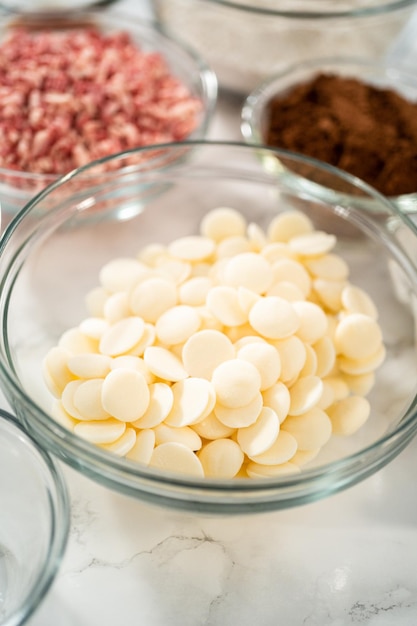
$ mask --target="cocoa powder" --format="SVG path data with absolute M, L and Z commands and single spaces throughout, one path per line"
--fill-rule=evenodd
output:
M 338 167 L 362 179 L 387 196 L 395 196 L 417 192 L 417 104 L 409 101 L 391 89 L 376 87 L 356 79 L 321 73 L 309 82 L 298 85 L 282 96 L 276 96 L 268 103 L 266 140 L 267 145 L 288 149 L 310 156 Z

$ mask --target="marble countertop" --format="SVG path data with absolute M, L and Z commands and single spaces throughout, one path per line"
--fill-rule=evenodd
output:
M 64 465 L 63 470 L 68 483 L 72 505 L 69 543 L 56 579 L 42 605 L 28 622 L 29 626 L 211 626 L 233 625 L 290 626 L 412 626 L 417 624 L 417 506 L 415 479 L 417 472 L 417 444 L 415 440 L 388 466 L 355 487 L 321 501 L 285 511 L 241 517 L 206 517 L 156 508 L 106 489 Z M 210 134 L 212 139 L 239 139 L 239 102 L 221 97 Z M 0 404 L 8 409 L 5 399 L 0 395 Z
M 30 626 L 137 626 L 221 626 L 226 625 L 350 626 L 366 624 L 370 626 L 410 626 L 417 623 L 417 506 L 414 477 L 417 471 L 416 441 L 386 468 L 360 484 L 325 500 L 286 511 L 245 517 L 202 517 L 155 508 L 105 489 L 71 470 L 65 469 L 72 500 L 72 518 L 69 544 L 55 583 L 38 611 L 30 622 Z

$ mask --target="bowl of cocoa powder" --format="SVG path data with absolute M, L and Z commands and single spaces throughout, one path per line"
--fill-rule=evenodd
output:
M 417 77 L 397 65 L 361 59 L 344 57 L 318 59 L 290 66 L 263 83 L 249 95 L 243 106 L 241 129 L 246 141 L 290 150 L 321 161 L 346 172 L 362 180 L 396 203 L 404 211 L 414 213 L 417 209 Z M 313 181 L 325 196 L 342 203 L 364 201 L 360 196 L 352 199 L 341 186 L 337 190 L 325 176 Z M 309 171 L 288 172 L 294 176 L 294 184 L 301 184 Z M 280 168 L 280 164 L 268 162 L 267 166 Z M 378 206 L 364 202 L 371 209 L 378 210 Z
M 63 17 L 55 14 L 8 18 L 3 21 L 0 33 L 0 195 L 3 216 L 7 218 L 22 208 L 32 197 L 61 176 L 92 161 L 120 152 L 151 144 L 202 138 L 207 132 L 217 98 L 217 82 L 215 74 L 199 55 L 182 43 L 161 33 L 152 21 L 133 19 L 128 15 L 101 11 L 76 11 Z

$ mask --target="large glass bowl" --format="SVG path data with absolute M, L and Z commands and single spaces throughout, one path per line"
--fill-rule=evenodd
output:
M 22 428 L 16 418 L 4 411 L 0 411 L 0 499 L 1 503 L 0 526 L 0 625 L 5 626 L 18 626 L 26 622 L 29 617 L 38 607 L 51 585 L 61 561 L 66 545 L 69 527 L 69 503 L 66 486 L 58 466 L 50 456 L 40 448 Z
M 0 347 L 0 375 L 5 394 L 28 432 L 47 450 L 86 475 L 118 491 L 168 507 L 217 513 L 252 512 L 284 508 L 324 497 L 360 481 L 390 462 L 407 444 L 417 432 L 416 395 L 417 369 L 414 321 L 417 269 L 406 251 L 417 244 L 416 228 L 394 205 L 359 180 L 313 160 L 287 152 L 228 142 L 188 142 L 146 148 L 108 158 L 107 162 L 117 164 L 128 156 L 131 164 L 129 171 L 118 168 L 97 187 L 76 186 L 80 178 L 102 171 L 102 163 L 96 163 L 65 176 L 35 197 L 13 220 L 3 234 L 0 247 L 0 313 L 2 328 Z M 66 330 L 76 327 L 88 316 L 84 299 L 99 283 L 99 272 L 105 263 L 120 257 L 131 257 L 148 244 L 166 245 L 174 239 L 198 233 L 200 222 L 209 210 L 219 207 L 232 207 L 241 212 L 248 222 L 258 225 L 250 229 L 256 241 L 262 239 L 257 227 L 266 228 L 273 217 L 291 208 L 305 213 L 317 227 L 337 236 L 335 251 L 348 263 L 352 283 L 366 291 L 377 307 L 386 353 L 385 361 L 377 370 L 375 384 L 369 396 L 372 412 L 366 424 L 355 435 L 344 437 L 335 436 L 301 472 L 264 479 L 219 479 L 187 477 L 183 474 L 154 469 L 122 457 L 80 438 L 51 416 L 53 398 L 45 383 L 43 364 L 45 356 Z M 358 201 L 353 205 L 330 187 L 333 180 L 336 191 L 342 180 Z M 102 205 L 119 207 L 118 220 L 99 219 Z M 379 203 L 378 214 L 360 207 L 361 198 Z M 265 156 L 284 164 L 284 170 L 264 168 Z M 327 195 L 313 180 L 325 173 L 328 181 Z M 310 172 L 310 178 L 287 174 L 301 168 Z
M 250 144 L 268 144 L 267 136 L 270 117 L 269 105 L 275 97 L 284 96 L 293 89 L 305 84 L 307 85 L 317 77 L 323 75 L 352 79 L 364 85 L 396 94 L 416 107 L 417 103 L 417 81 L 415 76 L 400 64 L 371 60 L 353 56 L 351 57 L 324 57 L 289 65 L 279 72 L 270 76 L 248 95 L 242 106 L 241 117 L 241 130 L 243 138 Z M 404 212 L 415 213 L 417 209 L 417 183 L 413 176 L 413 163 L 405 162 L 402 169 L 408 173 L 407 189 L 410 183 L 414 184 L 416 192 L 392 196 L 388 198 Z M 362 151 L 365 162 L 372 162 L 371 153 L 378 156 L 381 152 L 370 132 Z M 379 177 L 384 170 L 390 172 L 390 159 L 386 160 L 386 150 L 377 173 Z M 400 112 L 397 122 L 399 128 L 404 125 L 403 136 L 407 136 L 407 118 L 403 123 Z M 373 186 L 378 188 L 378 181 L 370 176 L 373 170 L 369 169 L 369 178 L 367 182 Z M 320 145 L 320 124 L 316 123 L 317 145 Z M 371 200 L 368 204 L 369 210 L 378 210 L 378 206 Z M 357 132 L 355 121 L 351 120 L 352 136 Z M 322 126 L 322 135 L 325 141 L 327 129 Z M 306 149 L 300 145 L 298 152 L 308 153 Z M 321 183 L 326 187 L 326 180 L 324 176 Z M 335 100 L 337 102 L 337 93 L 333 93 Z M 398 163 L 394 169 L 398 173 Z M 351 170 L 352 174 L 358 173 Z M 267 166 L 271 166 L 269 160 Z
M 122 12 L 88 11 L 78 10 L 64 16 L 49 14 L 44 15 L 36 13 L 22 17 L 9 16 L 3 19 L 0 29 L 0 40 L 4 39 L 11 29 L 24 28 L 49 32 L 69 31 L 94 26 L 107 35 L 126 31 L 134 43 L 147 55 L 160 54 L 168 66 L 168 72 L 187 89 L 190 96 L 201 101 L 201 108 L 196 112 L 192 131 L 181 137 L 173 137 L 173 139 L 182 140 L 187 138 L 200 139 L 205 137 L 213 115 L 217 97 L 217 80 L 213 71 L 199 53 L 174 37 L 170 37 L 164 34 L 153 21 L 139 19 Z M 24 170 L 0 167 L 0 200 L 4 218 L 8 219 L 26 204 L 36 193 L 56 179 L 58 175 L 32 171 L 29 165 Z M 109 84 L 109 101 L 114 103 L 116 113 L 120 104 L 120 109 L 124 111 L 126 93 L 122 89 L 119 97 Z M 16 81 L 17 95 L 22 89 L 20 75 L 10 74 L 8 81 Z M 14 117 L 9 120 L 4 119 L 2 123 L 2 132 L 9 132 Z M 109 152 L 115 152 L 120 150 L 111 147 L 112 129 L 104 139 L 110 141 Z M 144 109 L 139 121 L 142 128 L 146 125 L 147 114 Z M 65 104 L 58 112 L 58 116 L 67 116 Z M 141 143 L 156 143 L 156 139 L 140 139 Z M 82 146 L 81 130 L 77 130 L 78 143 Z M 37 123 L 32 122 L 29 129 L 32 134 Z M 180 114 L 175 112 L 174 117 L 181 123 Z M 38 90 L 34 88 L 31 92 L 36 99 Z M 84 71 L 88 70 L 88 62 L 84 61 Z M 39 76 L 35 72 L 34 81 L 39 80 Z M 76 115 L 71 113 L 75 120 L 70 123 L 76 124 Z M 106 90 L 106 83 L 99 90 Z M 145 93 L 143 102 L 147 102 Z M 29 109 L 33 114 L 33 105 Z M 31 79 L 26 77 L 26 84 Z M 59 63 L 64 62 L 61 56 Z M 53 58 L 49 62 L 54 65 Z M 61 89 L 58 84 L 57 91 Z
M 344 2 L 333 2 L 329 0 L 287 0 L 283 3 L 272 0 L 159 0 L 152 0 L 156 16 L 166 31 L 179 36 L 192 45 L 206 58 L 216 72 L 222 89 L 246 95 L 270 74 L 278 72 L 286 65 L 317 57 L 355 54 L 370 58 L 382 58 L 389 54 L 401 38 L 402 31 L 416 8 L 415 0 L 348 0 Z

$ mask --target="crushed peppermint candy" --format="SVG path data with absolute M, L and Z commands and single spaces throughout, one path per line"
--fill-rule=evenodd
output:
M 146 52 L 123 30 L 105 34 L 95 27 L 89 26 L 70 30 L 46 31 L 31 31 L 20 28 L 13 28 L 0 45 L 0 167 L 23 172 L 59 175 L 99 158 L 140 146 L 183 140 L 197 128 L 203 105 L 201 99 L 191 93 L 187 86 L 172 74 L 164 56 L 158 52 Z

